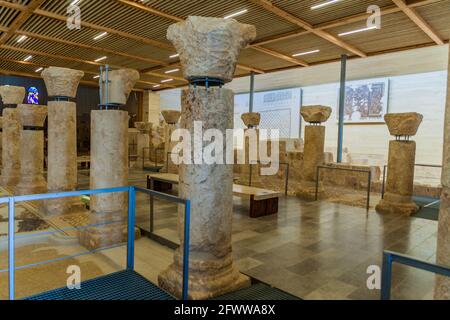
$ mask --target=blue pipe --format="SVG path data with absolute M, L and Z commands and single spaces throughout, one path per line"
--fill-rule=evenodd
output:
M 15 300 L 15 201 L 14 197 L 9 198 L 8 213 L 8 258 L 9 280 L 9 300 Z
M 182 300 L 188 300 L 189 295 L 188 290 L 189 292 L 188 286 L 189 286 L 188 282 L 189 276 L 189 266 L 190 244 L 190 200 L 186 200 L 185 208 L 184 231 L 184 236 L 183 259 L 183 281 Z
M 130 185 L 128 195 L 128 228 L 127 251 L 127 270 L 134 271 L 134 265 L 135 243 L 135 235 L 134 231 L 135 223 L 135 202 L 136 198 L 135 193 L 135 188 Z

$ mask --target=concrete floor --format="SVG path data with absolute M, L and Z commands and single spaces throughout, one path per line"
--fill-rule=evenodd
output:
M 248 204 L 238 198 L 234 198 L 233 246 L 236 265 L 244 273 L 304 299 L 379 299 L 380 290 L 368 290 L 366 283 L 368 278 L 367 267 L 374 265 L 381 266 L 382 250 L 390 250 L 400 252 L 430 261 L 435 262 L 437 222 L 393 215 L 380 215 L 373 211 L 367 213 L 365 209 L 327 202 L 304 202 L 294 197 L 280 198 L 280 214 L 252 220 L 247 216 Z M 25 296 L 64 286 L 68 276 L 65 272 L 67 267 L 74 264 L 82 266 L 82 280 L 119 270 L 125 266 L 125 248 L 122 247 L 54 264 L 50 267 L 40 267 L 16 274 L 19 281 L 18 296 Z M 395 266 L 393 276 L 393 299 L 433 299 L 434 275 L 405 267 Z M 136 270 L 153 282 L 157 282 L 157 275 L 171 263 L 173 251 L 146 238 L 142 238 L 136 241 Z M 55 241 L 51 239 L 40 238 L 38 243 L 21 246 L 22 258 L 18 265 L 36 262 L 84 251 L 73 239 Z M 158 201 L 156 205 L 155 229 L 158 234 L 176 242 L 176 206 Z M 147 195 L 137 195 L 137 224 L 148 229 L 149 215 L 149 203 Z M 129 184 L 145 186 L 145 172 L 131 170 Z M 89 178 L 87 171 L 81 171 L 79 177 L 79 189 L 88 189 Z M 0 298 L 6 298 L 6 273 L 0 273 Z M 31 287 L 29 279 L 34 279 Z M 6 267 L 2 262 L 0 267 Z

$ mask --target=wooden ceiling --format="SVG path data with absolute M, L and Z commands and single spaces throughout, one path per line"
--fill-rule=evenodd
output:
M 246 76 L 251 72 L 266 73 L 291 68 L 305 67 L 338 60 L 343 53 L 348 54 L 352 58 L 361 58 L 388 52 L 448 43 L 450 36 L 450 0 L 341 0 L 333 4 L 314 10 L 310 7 L 328 0 L 194 0 L 79 0 L 77 4 L 81 10 L 81 30 L 70 30 L 66 25 L 68 7 L 74 0 L 0 0 L 0 74 L 4 74 L 39 77 L 38 67 L 59 66 L 82 70 L 86 73 L 83 83 L 96 85 L 95 79 L 100 65 L 107 63 L 114 68 L 124 67 L 135 68 L 141 72 L 141 79 L 137 85 L 138 89 L 159 90 L 187 85 L 180 71 L 167 74 L 164 72 L 180 68 L 178 59 L 169 57 L 177 52 L 165 37 L 168 26 L 191 15 L 221 17 L 246 9 L 246 13 L 235 17 L 240 22 L 256 25 L 258 37 L 241 55 L 235 77 Z M 364 28 L 368 17 L 367 8 L 371 5 L 380 6 L 382 14 L 381 28 L 340 37 L 339 33 Z M 294 53 L 311 51 L 320 50 L 316 53 L 293 58 Z M 106 36 L 97 40 L 93 38 L 105 32 Z M 94 61 L 104 55 L 108 58 L 100 62 Z M 30 54 L 32 59 L 23 61 Z

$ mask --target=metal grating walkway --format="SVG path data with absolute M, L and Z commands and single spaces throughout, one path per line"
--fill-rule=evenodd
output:
M 134 271 L 122 271 L 116 273 L 83 282 L 80 290 L 71 290 L 64 288 L 54 290 L 24 299 L 26 300 L 175 300 L 172 296 L 156 286 Z
M 301 300 L 299 298 L 282 291 L 278 289 L 274 288 L 262 283 L 258 283 L 251 286 L 252 287 L 247 288 L 231 293 L 225 295 L 212 300 L 273 300 L 277 301 L 284 300 Z

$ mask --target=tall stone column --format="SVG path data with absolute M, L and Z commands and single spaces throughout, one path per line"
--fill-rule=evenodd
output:
M 441 181 L 442 188 L 439 218 L 439 223 L 437 241 L 437 263 L 447 266 L 450 266 L 450 50 L 449 52 L 448 76 L 447 89 L 447 96 L 445 114 L 443 156 L 443 165 Z M 440 300 L 450 300 L 450 278 L 441 276 L 437 276 L 435 290 L 435 299 Z
M 172 133 L 177 129 L 177 124 L 179 121 L 181 116 L 181 112 L 176 110 L 165 110 L 161 112 L 161 113 L 167 125 L 165 127 L 165 142 L 164 149 L 165 147 L 164 153 L 165 165 L 161 172 L 164 172 L 178 174 L 178 166 L 173 163 L 172 159 L 171 154 L 174 148 L 178 142 L 175 142 L 171 140 Z
M 148 154 L 150 145 L 150 138 L 149 134 L 152 128 L 152 123 L 148 122 L 136 122 L 135 127 L 140 131 L 137 135 L 137 155 L 136 162 L 134 167 L 142 170 L 144 167 L 144 163 L 147 158 L 145 155 Z
M 390 134 L 396 137 L 396 141 L 390 141 L 389 151 L 387 181 L 386 182 L 386 191 L 384 197 L 376 207 L 376 211 L 382 213 L 395 213 L 411 215 L 417 212 L 419 208 L 412 200 L 414 188 L 414 179 L 415 163 L 416 145 L 415 141 L 409 141 L 410 137 L 416 134 L 423 118 L 422 114 L 414 113 L 399 113 L 397 114 L 387 114 L 385 118 Z
M 47 106 L 26 105 L 24 104 L 18 106 L 18 112 L 20 121 L 22 126 L 22 130 L 20 136 L 20 180 L 16 190 L 16 194 L 23 195 L 47 193 L 47 183 L 44 177 L 44 123 L 47 116 Z
M 125 105 L 129 95 L 140 75 L 136 70 L 126 69 L 109 71 L 109 84 L 103 83 L 103 98 L 106 94 L 106 86 L 109 85 L 109 96 L 107 105 L 102 106 L 103 110 L 95 110 L 91 112 L 91 166 L 90 189 L 101 189 L 128 186 L 128 125 L 129 117 L 128 112 L 117 109 Z M 127 194 L 122 192 L 96 195 L 91 197 L 90 206 L 90 224 L 106 224 L 102 226 L 90 228 L 80 233 L 80 243 L 90 249 L 95 249 L 120 243 L 127 240 Z
M 225 130 L 233 128 L 233 116 L 234 110 L 233 91 L 226 89 L 222 89 L 221 85 L 232 80 L 240 50 L 256 37 L 254 26 L 239 24 L 233 19 L 226 19 L 195 17 L 189 17 L 186 21 L 171 25 L 168 30 L 168 39 L 173 42 L 180 56 L 185 78 L 190 82 L 191 86 L 182 92 L 182 108 L 181 127 L 190 131 L 193 142 L 198 140 L 194 138 L 194 121 L 201 121 L 203 130 L 216 129 L 222 132 L 225 138 Z M 191 235 L 189 274 L 189 296 L 193 299 L 204 299 L 221 295 L 250 285 L 249 278 L 239 273 L 233 263 L 231 237 L 232 233 L 233 173 L 233 164 L 202 164 L 180 164 L 180 196 L 191 200 Z M 158 277 L 160 286 L 177 296 L 181 296 L 182 286 L 182 253 L 178 249 L 175 254 L 173 264 Z M 179 231 L 182 247 L 183 241 L 184 206 L 179 206 Z M 194 150 L 190 153 L 193 158 L 199 158 L 199 154 L 195 157 Z M 211 89 L 210 85 L 220 85 Z M 209 143 L 203 142 L 203 147 Z
M 47 176 L 48 190 L 51 193 L 72 191 L 77 189 L 77 154 L 76 103 L 72 101 L 76 96 L 78 86 L 81 79 L 85 74 L 81 71 L 57 67 L 49 67 L 42 72 L 42 76 L 45 82 L 49 98 L 48 107 L 48 172 Z M 65 199 L 47 200 L 45 206 L 47 214 L 58 215 L 79 211 L 84 209 L 84 205 L 79 198 L 63 198 Z
M 20 177 L 20 143 L 19 145 L 21 126 L 16 107 L 23 102 L 25 95 L 25 88 L 12 86 L 0 86 L 0 93 L 4 105 L 3 114 L 2 147 L 2 171 L 1 182 L 2 186 L 13 192 L 18 184 Z
M 310 124 L 305 127 L 305 141 L 303 157 L 302 174 L 300 185 L 297 195 L 301 198 L 307 200 L 311 200 L 315 199 L 317 172 L 317 167 L 324 164 L 325 140 L 325 134 L 326 128 L 321 123 L 326 122 L 332 114 L 332 108 L 325 106 L 303 106 L 300 111 L 304 120 Z M 319 181 L 319 193 L 323 192 L 323 186 Z

